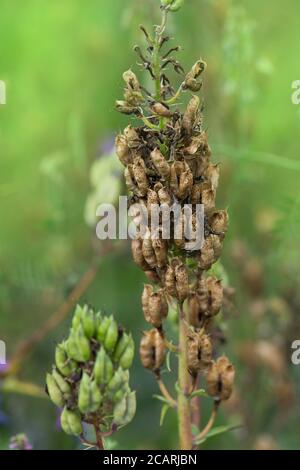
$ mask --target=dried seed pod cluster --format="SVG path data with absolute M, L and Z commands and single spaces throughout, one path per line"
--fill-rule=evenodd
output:
M 130 391 L 129 380 L 129 369 L 132 363 L 134 354 L 134 345 L 132 336 L 121 329 L 112 316 L 105 316 L 100 312 L 95 313 L 92 309 L 87 306 L 82 307 L 78 305 L 75 311 L 70 332 L 68 338 L 57 346 L 55 352 L 55 363 L 51 373 L 47 373 L 46 382 L 48 395 L 56 406 L 63 409 L 61 416 L 61 425 L 66 434 L 83 435 L 83 422 L 92 424 L 96 421 L 101 424 L 103 431 L 107 431 L 130 422 L 135 415 L 135 392 Z
M 132 243 L 133 259 L 155 286 L 145 285 L 142 297 L 144 318 L 155 328 L 143 334 L 140 352 L 143 365 L 157 372 L 162 365 L 165 355 L 163 323 L 168 314 L 167 301 L 176 301 L 187 310 L 191 334 L 188 340 L 188 352 L 189 370 L 194 376 L 203 371 L 210 380 L 209 393 L 216 396 L 212 381 L 219 363 L 212 360 L 212 348 L 207 329 L 222 307 L 223 291 L 221 281 L 206 273 L 221 255 L 223 243 L 228 226 L 228 212 L 216 209 L 216 195 L 219 179 L 219 166 L 210 162 L 211 151 L 202 120 L 202 103 L 197 95 L 193 93 L 183 111 L 176 105 L 183 92 L 198 92 L 202 86 L 201 76 L 207 65 L 199 59 L 187 74 L 173 55 L 180 47 L 164 50 L 169 39 L 164 33 L 164 26 L 157 27 L 154 38 L 142 27 L 148 46 L 144 54 L 138 46 L 134 47 L 143 67 L 155 82 L 155 93 L 145 89 L 131 70 L 124 73 L 125 87 L 124 100 L 117 102 L 117 109 L 142 121 L 142 125 L 129 126 L 116 139 L 116 153 L 124 166 L 125 181 L 131 196 L 131 203 L 139 203 L 147 210 L 148 222 L 144 236 L 138 236 Z M 204 243 L 196 249 L 190 249 L 184 230 L 178 230 L 185 222 L 182 209 L 188 204 L 192 209 L 192 227 L 196 222 L 196 204 L 202 204 L 204 211 Z M 155 233 L 153 231 L 151 206 L 172 208 L 175 203 L 180 210 L 179 220 L 170 210 L 170 237 L 164 237 L 164 228 L 160 217 Z M 176 93 L 173 88 L 167 74 L 168 66 L 184 78 Z M 168 11 L 177 8 L 177 2 L 167 0 L 161 3 Z M 220 399 L 228 398 L 230 387 L 220 393 Z M 229 375 L 222 370 L 219 375 L 222 380 Z M 232 372 L 229 381 L 234 378 Z

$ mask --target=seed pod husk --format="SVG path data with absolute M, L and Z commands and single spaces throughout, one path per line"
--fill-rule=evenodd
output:
M 140 355 L 142 364 L 145 368 L 153 370 L 154 372 L 159 371 L 164 362 L 166 354 L 166 349 L 164 340 L 160 332 L 156 329 L 149 330 L 151 331 L 144 332 L 141 342 L 140 349 Z
M 132 253 L 134 261 L 142 270 L 146 271 L 151 270 L 149 265 L 146 261 L 143 254 L 143 240 L 141 239 L 134 239 L 136 240 L 132 240 L 131 246 L 132 250 Z
M 183 117 L 182 124 L 183 129 L 188 133 L 186 134 L 191 134 L 192 131 L 196 123 L 199 119 L 199 114 L 200 100 L 198 96 L 194 95 L 188 104 L 188 105 Z
M 218 164 L 216 165 L 211 164 L 207 167 L 205 175 L 207 179 L 210 183 L 211 185 L 213 190 L 215 190 L 218 188 L 220 172 L 220 168 Z
M 138 188 L 139 192 L 138 194 L 143 197 L 144 196 L 146 196 L 149 186 L 148 180 L 147 178 L 144 160 L 140 157 L 136 157 L 133 164 L 132 168 L 132 172 Z
M 172 116 L 172 113 L 169 108 L 165 105 L 159 102 L 156 102 L 151 105 L 151 110 L 157 115 L 163 117 L 167 117 L 167 118 Z
M 91 351 L 89 341 L 86 337 L 83 330 L 82 325 L 80 325 L 77 329 L 72 331 L 66 343 L 67 352 L 69 357 L 74 360 L 79 362 L 83 362 L 87 361 L 90 357 Z
M 168 294 L 172 297 L 176 298 L 178 294 L 177 292 L 176 285 L 175 271 L 173 266 L 168 264 L 165 276 L 165 287 Z
M 222 210 L 214 212 L 210 219 L 210 226 L 213 231 L 217 233 L 224 233 L 227 231 L 228 227 L 228 222 L 229 218 L 228 216 L 228 212 L 224 210 Z
M 129 165 L 128 164 L 132 163 L 132 157 L 130 149 L 126 138 L 125 135 L 118 135 L 116 138 L 115 143 L 116 153 L 121 163 L 125 166 Z
M 52 375 L 51 374 L 47 374 L 46 379 L 47 390 L 50 398 L 54 404 L 60 408 L 64 406 L 65 402 L 64 395 L 62 391 L 60 389 L 56 381 Z
M 63 430 L 66 434 L 78 436 L 82 434 L 83 430 L 80 415 L 78 412 L 69 410 L 65 407 L 61 415 L 61 425 Z
M 76 363 L 68 357 L 66 346 L 65 342 L 62 343 L 57 345 L 57 346 L 55 350 L 55 362 L 56 366 L 62 375 L 69 377 L 76 369 Z
M 188 367 L 191 373 L 195 374 L 199 371 L 205 371 L 210 364 L 212 360 L 212 345 L 208 335 L 201 333 L 190 333 L 188 340 Z
M 152 242 L 151 237 L 150 230 L 145 236 L 143 240 L 142 247 L 142 251 L 144 258 L 149 266 L 153 269 L 157 267 L 157 261 L 155 253 Z
M 223 289 L 221 281 L 211 276 L 209 276 L 206 280 L 206 285 L 208 290 L 209 296 L 209 316 L 213 316 L 218 314 L 222 306 L 223 300 Z
M 170 176 L 170 167 L 166 159 L 157 147 L 156 149 L 151 152 L 151 159 L 157 171 L 164 179 L 168 180 Z
M 153 240 L 152 241 L 152 246 L 155 254 L 156 260 L 156 265 L 158 268 L 162 268 L 166 266 L 168 261 L 168 245 L 167 240 L 163 239 L 155 239 Z
M 86 372 L 84 372 L 80 383 L 78 395 L 78 406 L 80 411 L 85 414 L 88 413 L 96 412 L 99 408 L 101 404 L 102 398 L 99 387 L 96 381 L 92 380 Z
M 95 360 L 94 371 L 93 369 L 95 379 L 98 385 L 105 385 L 112 379 L 114 370 L 113 364 L 110 358 L 106 352 L 105 351 L 103 347 L 102 347 L 97 354 L 96 361 Z
M 229 361 L 227 357 L 223 356 L 218 359 L 217 362 L 213 362 L 206 375 L 206 379 L 207 389 L 208 394 L 216 399 L 221 400 L 225 400 L 229 399 L 232 394 L 235 374 L 235 370 L 233 366 Z
M 125 396 L 115 405 L 113 415 L 113 419 L 114 423 L 118 426 L 123 426 L 131 422 L 136 412 L 136 396 L 135 392 L 131 392 Z
M 185 300 L 188 296 L 189 292 L 189 284 L 188 271 L 186 266 L 181 262 L 179 262 L 175 267 L 176 290 L 177 291 L 178 299 L 181 301 Z
M 116 109 L 117 111 L 127 115 L 137 114 L 138 112 L 138 108 L 135 106 L 130 105 L 127 101 L 121 100 L 117 100 L 115 104 Z
M 104 347 L 108 353 L 112 353 L 116 345 L 118 338 L 118 325 L 116 321 L 114 320 L 113 315 L 109 317 L 110 322 L 108 326 L 104 341 L 103 342 Z

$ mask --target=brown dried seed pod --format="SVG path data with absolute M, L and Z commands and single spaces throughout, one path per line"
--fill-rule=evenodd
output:
M 182 126 L 185 131 L 189 134 L 191 134 L 194 127 L 197 122 L 199 122 L 200 118 L 199 111 L 200 104 L 200 100 L 198 96 L 194 95 L 188 104 L 187 108 L 183 116 L 182 122 Z
M 151 235 L 149 231 L 145 236 L 143 240 L 142 249 L 142 251 L 144 258 L 150 267 L 153 269 L 157 267 L 157 260 L 155 252 L 152 244 Z
M 207 167 L 205 175 L 206 179 L 210 182 L 213 190 L 215 190 L 218 188 L 220 172 L 220 167 L 217 163 L 216 165 L 211 164 Z
M 142 248 L 143 244 L 143 240 L 139 239 L 134 239 L 136 240 L 132 240 L 131 246 L 132 250 L 132 253 L 134 261 L 142 270 L 146 271 L 150 270 L 149 264 L 146 261 L 143 254 Z
M 172 164 L 170 168 L 170 188 L 176 196 L 179 188 L 179 182 L 177 174 L 176 164 L 180 162 L 176 162 Z
M 153 292 L 153 287 L 150 285 L 146 285 L 148 284 L 144 285 L 144 289 L 142 295 L 142 306 L 145 319 L 148 323 L 151 323 L 151 320 L 149 310 L 149 301 L 150 297 Z
M 224 233 L 227 231 L 229 218 L 228 213 L 226 210 L 221 210 L 213 213 L 210 219 L 210 226 L 213 231 L 217 233 Z
M 179 264 L 175 266 L 175 271 L 176 287 L 178 299 L 181 301 L 185 300 L 188 297 L 189 293 L 189 280 L 187 267 L 181 262 L 179 262 Z
M 193 176 L 192 172 L 187 164 L 186 163 L 185 171 L 180 174 L 179 179 L 179 188 L 177 193 L 177 197 L 180 199 L 184 199 L 191 194 L 192 189 L 193 185 Z
M 210 213 L 215 209 L 216 197 L 216 191 L 211 188 L 208 184 L 202 184 L 201 202 L 204 206 L 205 215 Z
M 140 195 L 142 196 L 146 196 L 149 187 L 149 183 L 147 178 L 145 165 L 144 160 L 140 157 L 136 157 L 134 161 L 134 163 L 132 167 L 132 171 L 139 190 Z
M 194 333 L 189 335 L 188 342 L 188 368 L 192 374 L 202 371 L 206 370 L 211 363 L 212 359 L 212 344 L 210 339 L 208 335 L 201 333 Z
M 143 333 L 140 348 L 140 353 L 141 361 L 144 367 L 151 370 L 155 372 L 159 371 L 165 360 L 166 353 L 166 349 L 164 340 L 160 332 L 156 328 L 151 330 Z
M 184 89 L 188 89 L 194 92 L 198 92 L 201 88 L 202 84 L 202 81 L 197 81 L 197 79 L 205 69 L 206 65 L 202 60 L 198 60 L 194 65 L 188 74 L 186 75 L 185 80 L 183 86 Z
M 201 203 L 202 193 L 202 184 L 201 184 L 197 183 L 199 184 L 194 184 L 191 193 L 191 203 L 194 204 L 199 204 Z
M 153 240 L 152 241 L 152 246 L 155 254 L 157 267 L 162 268 L 166 266 L 168 262 L 168 245 L 167 240 L 161 239 L 155 239 Z
M 157 193 L 159 200 L 160 204 L 164 204 L 170 206 L 172 205 L 172 198 L 169 192 L 166 187 L 165 187 L 160 183 L 156 183 L 156 186 L 155 184 L 154 189 Z
M 145 273 L 146 277 L 150 280 L 149 281 L 157 284 L 161 284 L 161 280 L 162 281 L 160 277 L 156 271 L 157 270 L 150 270 L 150 268 L 148 267 L 149 270 L 146 270 Z
M 164 319 L 167 317 L 168 313 L 168 303 L 167 303 L 164 291 L 162 289 L 157 292 L 152 292 L 149 298 L 148 304 L 149 320 L 148 320 L 151 324 L 157 328 L 160 328 Z
M 178 294 L 177 293 L 176 284 L 175 271 L 172 265 L 168 265 L 167 268 L 165 276 L 165 287 L 168 294 L 172 297 L 176 298 Z
M 133 165 L 129 164 L 125 169 L 124 172 L 124 176 L 126 185 L 129 191 L 130 191 L 136 194 L 138 192 L 138 188 L 134 180 L 133 173 Z
M 172 113 L 169 108 L 165 105 L 159 102 L 157 102 L 151 105 L 151 110 L 156 114 L 159 116 L 164 117 L 171 117 L 172 115 Z
M 198 265 L 200 269 L 205 270 L 209 269 L 215 261 L 215 254 L 213 246 L 213 242 L 211 237 L 207 237 L 206 239 L 205 237 L 204 243 L 201 249 L 200 253 L 198 257 Z
M 207 389 L 208 394 L 216 399 L 221 400 L 225 400 L 229 399 L 232 393 L 233 389 L 234 382 L 235 372 L 234 366 L 230 363 L 227 357 L 223 356 L 216 361 L 211 366 L 206 375 L 206 379 Z
M 168 163 L 163 155 L 158 148 L 155 148 L 151 153 L 151 159 L 157 171 L 164 179 L 168 180 L 170 176 L 170 167 Z
M 123 135 L 118 135 L 115 141 L 116 153 L 121 163 L 125 166 L 131 163 L 132 163 L 132 158 L 129 146 L 128 145 L 126 137 Z
M 222 306 L 223 302 L 223 289 L 221 281 L 217 279 L 212 276 L 209 276 L 206 280 L 206 284 L 208 292 L 209 298 L 209 308 L 208 312 L 209 316 L 213 316 L 218 314 Z

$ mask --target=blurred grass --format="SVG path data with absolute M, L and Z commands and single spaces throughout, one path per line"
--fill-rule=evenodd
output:
M 54 0 L 50 2 L 2 0 L 0 26 L 0 79 L 7 83 L 7 106 L 0 106 L 0 267 L 0 338 L 6 340 L 10 354 L 17 341 L 25 337 L 58 306 L 92 259 L 91 234 L 83 219 L 84 204 L 89 190 L 89 169 L 93 160 L 101 154 L 101 144 L 124 126 L 126 120 L 114 112 L 114 100 L 122 94 L 122 72 L 137 62 L 130 46 L 141 40 L 138 30 L 138 23 L 152 24 L 156 17 L 153 7 L 158 1 L 115 0 L 111 2 L 100 1 Z M 172 19 L 170 27 L 176 41 L 185 47 L 181 55 L 186 68 L 201 55 L 209 64 L 205 82 L 205 117 L 216 161 L 222 161 L 223 171 L 219 200 L 221 206 L 228 205 L 231 218 L 231 226 L 223 260 L 231 281 L 239 289 L 238 308 L 243 309 L 243 288 L 233 265 L 229 248 L 234 239 L 246 240 L 253 254 L 262 258 L 269 293 L 279 292 L 285 284 L 300 280 L 299 273 L 299 151 L 300 108 L 291 104 L 291 82 L 299 77 L 298 19 L 300 14 L 300 4 L 294 0 L 284 2 L 187 0 L 185 8 Z M 144 277 L 131 262 L 129 251 L 124 254 L 112 255 L 103 262 L 96 280 L 86 294 L 87 301 L 115 313 L 128 328 L 132 329 L 137 342 L 144 324 L 140 310 L 139 298 Z M 163 448 L 176 446 L 175 420 L 171 413 L 167 416 L 164 428 L 157 430 L 160 404 L 151 398 L 156 388 L 151 376 L 142 369 L 136 356 L 134 380 L 138 393 L 139 405 L 137 417 L 131 427 L 121 432 L 118 438 L 124 448 Z M 4 398 L 3 408 L 9 420 L 2 439 L 18 432 L 27 432 L 37 448 L 54 448 L 73 447 L 74 443 L 55 429 L 55 410 L 49 402 L 11 396 Z M 67 323 L 43 342 L 24 367 L 23 375 L 42 385 L 45 371 L 50 367 L 55 342 L 64 334 Z M 268 238 L 267 247 L 257 227 L 257 214 L 273 208 L 281 219 L 279 234 Z M 241 310 L 241 317 L 231 320 L 228 335 L 233 344 L 255 334 L 249 317 Z M 297 409 L 280 431 L 278 438 L 284 448 L 297 447 Z M 277 411 L 269 409 L 255 425 L 253 435 L 269 431 Z M 236 447 L 250 443 L 240 444 L 233 433 L 211 440 L 211 447 Z M 263 387 L 250 398 L 253 407 L 266 410 L 268 397 Z M 291 378 L 299 386 L 299 373 L 291 367 Z M 233 85 L 237 91 L 228 94 Z

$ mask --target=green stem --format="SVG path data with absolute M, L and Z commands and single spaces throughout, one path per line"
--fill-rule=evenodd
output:
M 191 421 L 190 393 L 191 379 L 188 371 L 187 356 L 187 341 L 188 333 L 184 310 L 181 304 L 180 309 L 179 341 L 180 354 L 179 352 L 179 359 L 178 380 L 179 384 L 178 405 L 178 416 L 179 430 L 180 450 L 191 450 L 193 446 L 193 441 Z

